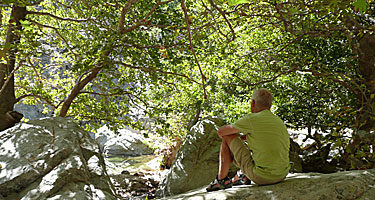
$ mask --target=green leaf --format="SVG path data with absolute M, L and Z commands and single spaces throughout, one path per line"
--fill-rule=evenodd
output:
M 228 1 L 230 6 L 231 6 L 244 3 L 248 3 L 251 1 L 247 0 L 230 0 Z
M 367 4 L 366 0 L 358 0 L 353 4 L 354 6 L 354 10 L 357 12 L 364 13 L 367 9 Z
M 289 12 L 292 14 L 294 14 L 298 12 L 298 9 L 294 7 L 293 7 L 289 9 Z

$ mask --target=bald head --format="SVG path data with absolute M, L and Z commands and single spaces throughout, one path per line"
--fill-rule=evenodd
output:
M 253 93 L 252 99 L 255 101 L 255 105 L 259 108 L 270 108 L 272 104 L 272 95 L 267 89 L 263 88 L 256 90 Z

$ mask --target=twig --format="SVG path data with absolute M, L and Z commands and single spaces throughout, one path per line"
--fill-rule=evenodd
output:
M 86 22 L 92 20 L 90 19 L 79 19 L 65 18 L 54 15 L 50 13 L 40 12 L 31 11 L 27 11 L 27 14 L 34 15 L 42 15 L 47 16 L 60 20 L 66 21 L 81 22 Z
M 281 4 L 274 3 L 276 4 L 274 5 L 277 12 L 280 16 L 280 18 L 284 25 L 284 28 L 286 32 L 290 32 L 292 33 L 292 31 L 290 31 L 288 27 L 288 23 L 287 21 L 283 16 L 283 14 L 281 10 L 280 11 L 280 6 Z
M 117 64 L 127 67 L 135 69 L 138 69 L 144 71 L 151 71 L 158 72 L 164 74 L 174 75 L 182 77 L 187 79 L 195 83 L 199 84 L 199 83 L 187 76 L 182 74 L 171 72 L 166 72 L 159 69 L 157 69 L 146 67 L 140 67 L 131 65 L 118 61 L 117 62 L 113 62 L 113 64 Z
M 52 127 L 52 138 L 51 147 L 52 149 L 54 145 L 56 140 L 56 136 L 54 127 Z
M 88 94 L 102 96 L 118 96 L 131 94 L 128 92 L 122 91 L 115 93 L 106 94 L 94 92 L 83 91 L 79 93 L 84 94 Z
M 160 5 L 167 4 L 173 0 L 164 1 L 163 3 L 161 0 L 158 0 L 158 1 L 153 7 L 146 15 L 143 19 L 142 19 L 136 24 L 132 26 L 125 30 L 122 29 L 120 32 L 120 30 L 118 31 L 122 34 L 129 32 L 130 32 L 143 25 L 146 25 L 150 23 L 150 19 L 149 21 L 148 19 L 151 15 Z
M 40 82 L 42 80 L 40 76 L 35 67 L 31 61 L 29 56 L 27 56 L 27 58 L 26 58 L 28 63 L 30 64 L 34 71 L 36 75 Z
M 185 0 L 182 0 L 181 3 L 181 7 L 184 13 L 185 19 L 187 26 L 188 35 L 189 39 L 189 47 L 192 51 L 194 57 L 199 69 L 202 79 L 202 84 L 204 92 L 204 99 L 207 99 L 207 94 L 205 86 L 205 82 L 206 78 L 203 73 L 199 62 L 196 55 L 194 48 L 192 44 L 191 34 L 189 18 L 187 11 L 186 5 L 185 4 Z
M 225 12 L 222 11 L 218 6 L 214 4 L 213 0 L 209 0 L 210 4 L 216 9 L 218 10 L 225 20 L 229 27 L 232 33 L 232 40 L 228 41 L 228 43 L 235 40 L 235 32 L 231 24 L 227 18 Z
M 285 74 L 286 74 L 297 71 L 297 68 L 293 68 L 293 69 L 283 72 L 280 73 L 272 78 L 268 80 L 262 81 L 255 83 L 250 83 L 240 78 L 235 74 L 233 73 L 232 75 L 237 78 L 239 79 L 247 85 L 250 86 L 255 86 L 265 83 L 271 82 L 278 78 L 279 77 Z
M 36 94 L 26 94 L 28 95 L 23 95 L 17 98 L 15 102 L 16 103 L 23 99 L 27 97 L 31 97 L 38 98 L 44 101 L 49 105 L 55 110 L 58 107 L 56 106 L 46 98 Z
M 202 26 L 201 27 L 204 27 L 211 24 L 215 24 L 217 28 L 216 30 L 217 30 L 219 34 L 220 34 L 228 40 L 226 41 L 230 41 L 230 39 L 229 39 L 227 34 L 224 34 L 221 30 L 219 25 L 215 18 L 215 17 L 212 11 L 205 5 L 203 1 L 202 0 L 202 4 L 205 9 L 211 14 L 213 21 L 213 23 L 208 23 Z M 196 29 L 200 29 L 200 27 L 199 28 Z M 195 29 L 194 31 L 196 31 Z
M 119 47 L 134 47 L 138 49 L 142 49 L 153 48 L 160 49 L 165 48 L 185 45 L 184 43 L 175 43 L 177 44 L 161 45 L 154 45 L 142 46 L 134 44 L 122 44 L 114 46 L 114 48 Z
M 40 27 L 42 27 L 46 28 L 53 29 L 59 37 L 63 40 L 67 47 L 70 51 L 71 52 L 77 57 L 78 55 L 74 53 L 73 49 L 72 49 L 67 41 L 60 33 L 56 27 L 54 27 L 47 25 L 41 24 L 37 22 L 32 20 L 27 20 L 34 24 Z

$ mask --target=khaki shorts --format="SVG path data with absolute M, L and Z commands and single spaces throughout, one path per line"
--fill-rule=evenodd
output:
M 282 181 L 284 178 L 280 180 L 266 180 L 254 174 L 253 171 L 254 163 L 251 156 L 251 153 L 247 145 L 238 137 L 237 137 L 233 139 L 232 140 L 229 147 L 233 155 L 233 164 L 240 168 L 243 173 L 251 180 L 257 184 L 260 185 L 265 185 L 277 183 Z

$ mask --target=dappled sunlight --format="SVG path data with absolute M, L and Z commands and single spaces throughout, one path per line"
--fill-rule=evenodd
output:
M 20 157 L 20 153 L 18 152 L 14 142 L 12 140 L 8 140 L 4 142 L 1 147 L 0 151 L 0 155 L 13 155 L 13 158 L 11 159 L 19 159 Z
M 107 157 L 104 159 L 106 164 L 108 173 L 113 174 L 118 174 L 125 170 L 134 173 L 140 171 L 152 171 L 159 170 L 160 166 L 160 158 L 154 155 L 143 155 L 141 156 L 133 156 L 135 157 L 127 156 L 115 156 Z
M 323 174 L 315 173 L 289 173 L 286 178 L 287 180 L 290 179 L 307 178 L 311 178 L 318 177 Z
M 52 183 L 51 185 L 44 185 L 40 188 L 39 189 L 39 190 L 41 193 L 50 191 L 53 187 Z
M 10 180 L 14 179 L 23 174 L 28 172 L 29 171 L 33 171 L 33 168 L 32 170 L 31 166 L 26 167 L 24 166 L 19 166 L 11 169 L 7 169 L 7 167 L 3 167 L 0 171 L 0 184 L 8 180 Z M 36 171 L 35 172 L 36 174 Z
M 48 195 L 52 199 L 59 199 L 59 195 L 62 195 L 64 199 L 80 199 L 85 196 L 104 199 L 109 196 L 113 196 L 109 178 L 104 172 L 104 168 L 97 144 L 94 140 L 77 126 L 70 122 L 60 118 L 56 120 L 52 118 L 30 121 L 31 124 L 35 123 L 36 125 L 27 125 L 20 129 L 13 129 L 13 132 L 7 132 L 0 135 L 2 141 L 0 149 L 0 195 L 11 198 L 16 197 L 22 197 L 19 199 L 45 199 Z M 93 184 L 90 192 L 82 191 L 84 184 Z M 88 157 L 86 162 L 84 156 Z
M 272 200 L 276 200 L 277 199 L 277 195 L 272 191 L 264 191 L 264 192 L 268 198 Z

